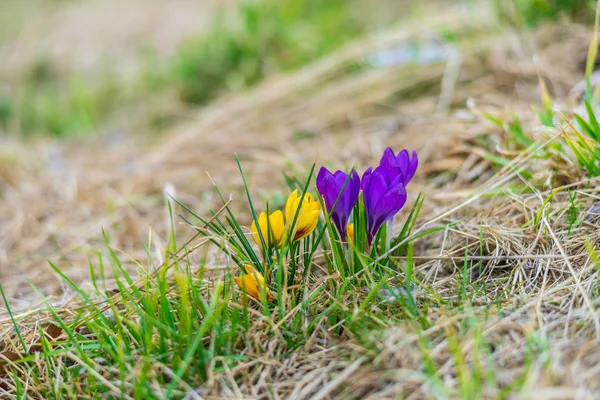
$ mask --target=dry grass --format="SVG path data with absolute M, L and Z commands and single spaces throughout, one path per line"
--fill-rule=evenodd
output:
M 76 71 L 97 72 L 110 63 L 119 63 L 121 73 L 130 74 L 139 73 L 139 48 L 155 48 L 162 55 L 172 55 L 180 43 L 203 27 L 213 13 L 216 5 L 223 4 L 228 0 L 214 1 L 205 0 L 198 2 L 184 0 L 175 6 L 157 1 L 141 1 L 135 0 L 124 2 L 111 1 L 65 2 L 46 3 L 35 0 L 22 1 L 20 7 L 16 7 L 13 0 L 7 0 L 3 21 L 12 37 L 0 37 L 0 54 L 4 60 L 0 70 L 4 76 L 25 72 L 42 59 L 65 74 L 70 69 Z M 119 14 L 113 11 L 119 7 Z
M 546 27 L 530 34 L 485 34 L 490 22 L 482 17 L 476 23 L 462 10 L 453 10 L 454 15 L 420 22 L 353 45 L 298 72 L 274 78 L 254 90 L 219 101 L 155 143 L 118 138 L 60 144 L 3 142 L 0 158 L 0 272 L 3 286 L 31 342 L 39 333 L 38 321 L 48 318 L 27 282 L 32 282 L 67 314 L 74 296 L 45 264 L 50 258 L 85 289 L 89 258 L 101 244 L 99 226 L 109 231 L 112 245 L 137 260 L 147 258 L 140 244 L 152 230 L 157 253 L 166 240 L 169 224 L 165 208 L 165 187 L 196 210 L 217 206 L 206 170 L 225 192 L 232 191 L 241 211 L 241 181 L 231 154 L 239 153 L 257 197 L 267 198 L 281 189 L 280 170 L 303 173 L 305 166 L 316 158 L 320 164 L 367 166 L 387 146 L 418 149 L 422 163 L 412 193 L 422 191 L 427 197 L 417 225 L 419 229 L 456 222 L 443 231 L 415 243 L 416 276 L 456 309 L 431 307 L 426 314 L 435 325 L 422 332 L 411 323 L 393 318 L 374 322 L 378 328 L 366 334 L 323 326 L 304 346 L 289 352 L 284 342 L 260 319 L 254 320 L 254 335 L 241 352 L 248 361 L 210 377 L 199 390 L 192 386 L 186 398 L 287 398 L 291 399 L 468 397 L 465 381 L 481 379 L 483 398 L 596 398 L 600 392 L 598 364 L 600 355 L 600 332 L 597 266 L 585 243 L 597 244 L 598 219 L 593 215 L 598 196 L 598 179 L 587 181 L 570 158 L 556 152 L 540 157 L 549 146 L 515 152 L 507 134 L 471 112 L 485 110 L 508 118 L 516 112 L 538 143 L 547 143 L 558 134 L 539 125 L 530 105 L 540 103 L 539 78 L 543 78 L 559 103 L 577 102 L 567 94 L 581 81 L 590 32 L 578 26 Z M 411 40 L 430 46 L 439 26 L 462 35 L 461 45 L 444 63 L 355 68 L 380 48 L 401 50 Z M 576 194 L 581 224 L 569 233 L 569 187 Z M 458 291 L 466 267 L 473 308 L 460 308 Z M 491 163 L 488 152 L 506 157 L 511 163 L 503 167 Z M 0 328 L 6 335 L 13 327 L 5 314 Z M 437 382 L 426 374 L 428 362 L 435 366 Z M 178 235 L 185 240 L 193 233 L 178 225 Z M 486 354 L 479 351 L 481 342 L 491 343 Z M 98 370 L 110 377 L 110 368 L 99 364 Z M 547 204 L 552 188 L 564 185 Z M 464 107 L 469 98 L 476 106 L 469 111 Z M 418 302 L 433 294 L 419 292 Z M 422 348 L 425 339 L 431 344 L 426 352 Z

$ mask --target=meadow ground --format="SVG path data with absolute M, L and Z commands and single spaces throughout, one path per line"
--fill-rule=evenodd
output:
M 501 24 L 489 3 L 449 6 L 443 14 L 421 10 L 426 17 L 411 19 L 366 37 L 357 37 L 335 51 L 301 67 L 261 78 L 253 87 L 220 96 L 197 111 L 186 108 L 163 132 L 145 136 L 109 133 L 58 141 L 50 138 L 7 136 L 0 150 L 0 276 L 3 298 L 0 391 L 1 398 L 269 398 L 307 399 L 352 398 L 512 398 L 595 399 L 600 393 L 600 317 L 598 213 L 600 126 L 594 116 L 595 57 L 587 58 L 594 27 L 561 20 L 524 30 Z M 260 251 L 249 237 L 253 214 L 282 207 L 292 187 L 315 187 L 311 166 L 361 171 L 377 163 L 386 146 L 418 150 L 420 166 L 408 189 L 408 200 L 389 232 L 399 246 L 390 248 L 382 239 L 372 253 L 354 246 L 336 246 L 334 230 L 322 218 L 314 234 L 286 257 L 275 253 L 269 285 L 275 300 L 245 304 L 233 279 L 247 262 L 263 268 Z

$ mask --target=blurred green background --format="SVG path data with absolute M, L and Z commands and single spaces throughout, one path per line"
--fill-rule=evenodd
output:
M 169 11 L 163 8 L 157 13 L 171 12 L 171 25 L 162 26 L 163 36 L 169 36 L 169 29 L 177 31 L 176 39 L 170 39 L 168 52 L 160 49 L 161 36 L 154 30 L 161 27 L 161 17 L 144 13 L 136 20 L 118 19 L 120 12 L 146 9 L 159 5 L 154 1 L 126 1 L 99 6 L 99 0 L 2 0 L 0 11 L 0 134 L 22 137 L 45 135 L 63 137 L 115 130 L 127 132 L 159 132 L 171 126 L 194 110 L 216 99 L 252 86 L 274 74 L 298 69 L 333 52 L 342 46 L 363 36 L 375 33 L 409 18 L 427 18 L 431 5 L 448 6 L 448 1 L 377 0 L 370 2 L 351 0 L 268 0 L 168 2 Z M 564 20 L 590 23 L 594 19 L 595 0 L 489 0 L 490 7 L 507 29 L 529 29 L 547 20 Z M 78 52 L 94 61 L 79 63 L 48 50 L 57 48 L 69 55 L 71 40 L 87 34 L 87 42 L 77 42 Z M 128 43 L 125 50 L 111 54 L 95 43 L 96 36 L 101 44 L 104 34 L 115 36 L 116 43 Z M 486 0 L 461 0 L 467 6 Z M 136 30 L 129 25 L 138 23 L 145 28 Z

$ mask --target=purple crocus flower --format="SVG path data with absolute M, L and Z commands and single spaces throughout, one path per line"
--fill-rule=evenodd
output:
M 351 175 L 339 170 L 332 174 L 327 168 L 321 167 L 316 180 L 317 189 L 323 198 L 327 210 L 340 235 L 342 241 L 346 242 L 346 227 L 352 210 L 358 199 L 360 190 L 360 179 L 356 171 L 352 171 Z
M 370 167 L 364 174 L 362 180 L 362 188 L 367 221 L 367 233 L 368 243 L 371 244 L 373 239 L 383 224 L 388 221 L 392 220 L 395 215 L 399 212 L 406 202 L 407 198 L 407 194 L 404 184 L 407 175 L 402 172 L 401 167 L 396 166 L 388 169 L 384 166 L 379 166 L 374 170 Z
M 386 169 L 389 173 L 396 174 L 400 173 L 402 177 L 401 181 L 405 187 L 411 180 L 414 176 L 418 166 L 418 159 L 416 151 L 413 150 L 412 155 L 412 159 L 409 155 L 409 151 L 405 150 L 400 151 L 396 156 L 389 146 L 384 152 L 380 162 L 380 166 Z

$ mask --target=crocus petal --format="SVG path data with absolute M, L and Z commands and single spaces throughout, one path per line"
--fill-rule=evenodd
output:
M 312 194 L 306 192 L 303 197 L 298 195 L 298 190 L 295 190 L 288 198 L 286 205 L 286 219 L 291 240 L 296 241 L 300 240 L 308 236 L 313 232 L 317 225 L 320 214 L 320 203 L 314 200 Z
M 300 200 L 298 194 L 298 190 L 294 190 L 288 197 L 285 208 L 285 217 L 286 221 L 291 224 L 294 218 L 299 207 Z
M 285 230 L 285 226 L 283 214 L 280 210 L 277 210 L 267 218 L 267 214 L 263 211 L 258 218 L 258 225 L 260 228 L 260 234 L 255 221 L 252 222 L 251 228 L 252 236 L 259 248 L 263 251 L 263 243 L 261 240 L 261 234 L 267 248 L 269 249 L 273 246 L 281 246 L 282 241 Z
M 235 277 L 234 279 L 239 288 L 243 290 L 249 296 L 255 299 L 260 300 L 262 299 L 262 290 L 263 286 L 268 301 L 273 300 L 274 296 L 266 285 L 263 275 L 251 266 L 246 264 L 244 268 L 247 273 L 239 277 Z
M 418 157 L 416 151 L 413 150 L 412 155 L 412 159 L 409 155 L 408 150 L 403 150 L 396 156 L 396 161 L 402 172 L 403 176 L 403 184 L 406 186 L 411 180 L 414 176 L 418 165 Z
M 267 214 L 263 211 L 258 218 L 258 224 L 261 229 L 261 233 L 266 244 L 268 243 L 267 232 L 263 230 L 263 226 L 266 227 L 267 222 Z M 254 240 L 258 246 L 262 251 L 263 245 L 260 236 L 258 232 L 256 221 L 253 221 L 251 227 L 252 236 Z
M 346 228 L 347 228 L 347 241 L 352 242 L 354 242 L 355 234 L 354 228 L 354 224 L 348 224 Z
M 413 150 L 411 160 L 410 160 L 407 168 L 404 172 L 404 180 L 405 180 L 404 184 L 406 187 L 406 185 L 414 176 L 416 172 L 418 165 L 418 159 L 417 152 Z
M 406 202 L 407 196 L 403 181 L 404 175 L 399 167 L 394 167 L 388 170 L 383 166 L 379 166 L 374 170 L 368 169 L 363 176 L 362 184 L 367 224 L 367 238 L 369 243 L 371 243 L 376 234 L 384 223 L 393 219 Z
M 341 208 L 347 208 L 345 203 L 345 201 L 348 196 L 349 191 L 347 190 L 350 188 L 351 182 L 347 174 L 341 171 L 337 171 L 333 176 L 334 180 L 334 184 L 333 185 L 337 194 L 339 197 L 338 203 Z
M 416 151 L 412 150 L 412 157 L 410 157 L 408 150 L 402 150 L 396 156 L 392 149 L 388 147 L 384 152 L 379 165 L 381 167 L 388 171 L 389 181 L 391 185 L 401 173 L 401 182 L 406 186 L 414 176 L 418 165 L 418 159 Z
M 408 170 L 409 160 L 409 156 L 408 152 L 405 148 L 404 150 L 400 151 L 396 157 L 396 165 L 399 166 L 402 171 L 406 171 Z
M 321 167 L 317 176 L 316 183 L 317 189 L 323 198 L 326 205 L 327 210 L 330 211 L 331 206 L 328 199 L 330 197 L 327 192 L 330 185 L 330 179 L 332 175 L 330 171 L 325 167 Z
M 278 210 L 271 214 L 270 218 L 270 227 L 272 236 L 274 239 L 274 244 L 278 246 L 282 245 L 282 241 L 285 231 L 285 225 L 283 213 L 279 210 Z
M 343 184 L 346 185 L 343 192 L 342 199 L 343 203 L 342 204 L 343 210 L 342 217 L 340 221 L 340 231 L 341 239 L 345 241 L 346 235 L 346 227 L 351 213 L 358 199 L 360 192 L 360 178 L 355 170 L 353 170 L 350 177 L 346 176 L 346 179 Z
M 298 226 L 293 238 L 293 241 L 298 241 L 303 239 L 310 235 L 316 228 L 319 219 L 320 213 L 320 206 L 317 210 L 303 212 L 302 218 L 299 222 Z
M 407 193 L 403 185 L 399 184 L 390 190 L 386 192 L 384 196 L 380 200 L 376 207 L 379 213 L 386 216 L 386 221 L 393 219 L 394 215 L 397 214 L 406 202 L 407 198 Z
M 345 242 L 346 234 L 346 224 L 357 200 L 360 192 L 360 178 L 354 170 L 351 175 L 341 171 L 336 171 L 333 175 L 322 166 L 317 177 L 317 188 L 323 199 L 331 221 L 333 222 L 340 234 L 340 238 Z
M 334 175 L 324 167 L 321 168 L 317 177 L 317 189 L 323 198 L 327 211 L 331 213 L 331 211 L 339 193 L 339 190 L 336 189 Z
M 395 167 L 387 171 L 386 175 L 388 180 L 388 183 L 389 187 L 394 187 L 399 184 L 401 184 L 405 185 L 405 181 L 406 181 L 404 172 L 398 167 Z
M 337 183 L 335 179 L 334 175 L 330 175 L 325 178 L 326 188 L 324 193 L 324 197 L 326 197 L 326 204 L 330 212 L 332 211 L 339 212 L 338 204 L 340 195 L 341 187 L 338 187 Z
M 374 216 L 372 220 L 368 226 L 367 237 L 369 243 L 372 243 L 373 238 L 377 235 L 378 232 L 382 225 L 386 222 L 385 219 L 385 215 L 376 215 L 378 216 Z
M 379 165 L 387 169 L 390 169 L 398 166 L 396 159 L 396 157 L 393 151 L 389 146 L 388 148 L 386 148 L 383 154 Z
M 325 177 L 329 172 L 325 166 L 321 167 L 317 175 L 316 181 L 316 185 L 319 192 L 322 192 L 322 189 L 324 189 L 324 181 Z
M 374 210 L 381 199 L 387 190 L 388 186 L 386 180 L 386 176 L 385 171 L 381 171 L 378 167 L 371 176 L 369 184 L 364 194 L 364 199 L 367 210 Z
M 361 187 L 363 191 L 367 190 L 368 189 L 365 189 L 369 187 L 372 174 L 373 170 L 372 167 L 369 167 L 363 174 L 362 180 L 361 183 Z
M 353 208 L 357 201 L 359 196 L 361 187 L 360 184 L 360 178 L 356 170 L 353 170 L 352 173 L 351 179 L 349 183 L 350 184 L 349 193 L 349 202 L 348 206 L 351 210 Z

